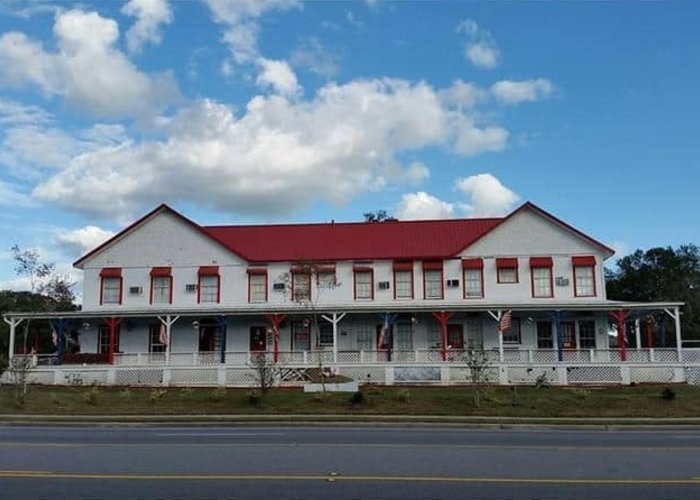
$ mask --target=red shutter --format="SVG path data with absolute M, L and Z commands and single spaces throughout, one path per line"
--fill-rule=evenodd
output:
M 441 261 L 424 261 L 422 264 L 423 269 L 426 270 L 442 270 L 443 268 L 443 262 Z
M 553 262 L 551 257 L 530 257 L 530 267 L 545 268 L 549 268 L 553 267 Z
M 122 268 L 120 267 L 110 267 L 108 268 L 103 268 L 100 273 L 101 278 L 102 277 L 113 278 L 120 278 L 122 274 Z
M 218 276 L 219 274 L 219 266 L 202 266 L 199 268 L 198 275 L 201 276 Z
M 171 267 L 153 267 L 150 273 L 151 277 L 170 277 L 171 275 Z
M 413 262 L 404 262 L 394 261 L 393 264 L 393 270 L 398 271 L 412 271 L 413 269 Z
M 496 264 L 497 268 L 518 268 L 518 259 L 516 258 L 497 258 L 496 260 Z
M 373 268 L 370 266 L 363 266 L 355 265 L 357 266 L 353 266 L 353 271 L 356 272 L 373 272 Z
M 572 259 L 572 266 L 596 266 L 596 260 L 594 256 L 573 256 Z
M 470 259 L 465 259 L 462 261 L 462 265 L 463 269 L 483 269 L 483 259 L 479 258 L 468 258 Z

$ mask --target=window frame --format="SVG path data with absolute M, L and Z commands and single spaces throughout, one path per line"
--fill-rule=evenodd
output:
M 173 292 L 173 280 L 172 276 L 161 276 L 151 275 L 150 300 L 150 304 L 172 304 Z M 155 301 L 156 280 L 166 280 L 167 284 L 167 301 Z
M 594 256 L 573 256 L 572 260 L 574 292 L 574 297 L 597 297 L 596 269 L 596 261 Z M 578 269 L 585 269 L 590 268 L 591 272 L 590 278 L 592 294 L 585 294 L 579 293 L 578 274 Z
M 393 267 L 394 300 L 412 300 L 415 296 L 415 280 L 413 266 L 413 262 L 394 262 Z M 406 274 L 411 278 L 408 281 L 409 285 L 410 295 L 398 295 L 399 290 L 398 283 L 401 282 L 397 279 L 400 274 Z
M 470 259 L 464 259 L 462 262 L 463 298 L 468 299 L 473 299 L 484 298 L 484 284 L 483 261 L 481 258 L 474 258 Z M 467 285 L 468 282 L 473 282 L 473 280 L 467 280 L 467 274 L 478 273 L 479 289 L 479 295 L 472 295 L 468 294 L 469 288 Z
M 319 329 L 318 336 L 319 334 L 318 342 L 320 346 L 333 346 L 334 344 L 333 329 L 333 325 L 325 321 L 319 324 Z M 330 337 L 326 336 L 330 335 Z M 330 339 L 330 341 L 327 340 Z
M 522 343 L 521 318 L 517 317 L 511 317 L 511 327 L 506 331 L 502 332 L 503 345 L 521 345 Z
M 531 293 L 533 298 L 553 298 L 554 296 L 553 275 L 552 268 L 547 266 L 536 266 L 531 268 Z M 549 286 L 548 289 L 548 294 L 543 294 L 537 293 L 536 280 L 546 280 Z M 535 274 L 543 271 L 548 272 L 548 276 L 536 278 Z
M 517 257 L 514 258 L 496 258 L 496 265 L 497 271 L 496 275 L 497 279 L 497 284 L 519 284 L 519 262 Z M 513 280 L 505 280 L 503 274 L 502 276 L 502 271 L 514 271 Z
M 293 302 L 312 301 L 312 289 L 311 282 L 312 282 L 310 270 L 300 269 L 293 269 L 291 272 L 291 293 Z M 305 285 L 308 291 L 308 295 L 302 298 L 297 296 L 298 288 L 297 278 L 305 277 L 306 285 Z
M 440 300 L 444 299 L 444 277 L 443 262 L 423 262 L 423 300 Z M 439 296 L 428 296 L 428 279 L 427 281 L 428 273 L 439 272 L 439 289 L 440 293 Z M 438 282 L 438 279 L 433 281 Z
M 97 354 L 109 354 L 109 335 L 110 333 L 109 326 L 105 324 L 98 326 L 97 339 Z M 115 327 L 114 344 L 114 353 L 119 352 L 120 338 L 120 326 L 118 323 Z
M 267 269 L 247 269 L 248 279 L 248 303 L 267 303 L 269 298 L 268 293 L 268 274 Z M 260 298 L 254 297 L 253 288 L 253 280 L 262 277 L 264 282 L 255 284 L 258 287 L 262 286 L 262 297 Z
M 198 276 L 197 299 L 197 304 L 216 304 L 220 303 L 221 297 L 221 279 L 218 266 L 203 266 L 199 268 Z M 202 294 L 203 288 L 202 279 L 204 278 L 216 278 L 216 300 L 208 300 L 204 301 Z
M 372 267 L 360 266 L 355 266 L 353 269 L 353 292 L 354 300 L 374 300 L 374 271 Z M 358 284 L 365 286 L 368 284 L 366 283 L 358 283 L 358 275 L 369 275 L 369 284 L 368 282 L 369 289 L 369 296 L 359 296 L 359 289 Z
M 167 345 L 160 342 L 160 333 L 161 329 L 165 326 L 160 323 L 150 323 L 149 326 L 149 354 L 164 354 L 167 350 Z
M 553 325 L 551 321 L 544 321 L 540 320 L 536 322 L 536 343 L 537 349 L 554 349 L 555 343 L 555 334 Z M 546 324 L 549 330 L 548 335 L 548 340 L 540 329 L 541 324 L 543 328 Z M 541 345 L 545 342 L 551 345 L 545 346 Z
M 121 276 L 101 275 L 100 288 L 100 305 L 121 305 L 123 301 L 123 279 Z M 115 282 L 119 284 L 115 287 L 108 289 L 111 290 L 118 290 L 117 295 L 116 301 L 107 301 L 106 298 L 107 294 L 105 293 L 107 289 L 107 283 Z
M 594 320 L 590 319 L 580 320 L 577 322 L 578 330 L 578 347 L 581 349 L 596 349 L 597 347 L 596 325 Z M 585 329 L 581 327 L 585 324 L 591 328 L 590 332 L 586 331 L 585 334 L 591 333 L 591 335 L 584 336 Z

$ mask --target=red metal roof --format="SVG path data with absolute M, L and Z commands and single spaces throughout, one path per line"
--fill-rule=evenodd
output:
M 455 255 L 488 232 L 500 222 L 502 218 L 484 218 L 423 221 L 393 221 L 374 223 L 343 223 L 233 226 L 217 226 L 201 227 L 204 232 L 250 262 L 312 261 L 367 260 L 376 259 L 413 260 L 441 259 Z

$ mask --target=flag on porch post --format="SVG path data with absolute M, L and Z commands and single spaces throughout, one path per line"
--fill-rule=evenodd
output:
M 161 323 L 159 334 L 159 342 L 164 345 L 168 345 L 168 337 L 166 329 L 164 324 Z
M 52 327 L 51 333 L 51 337 L 53 345 L 56 346 L 58 345 L 58 336 L 56 330 L 53 328 Z
M 377 349 L 382 349 L 387 342 L 387 335 L 389 327 L 388 320 L 388 314 L 385 313 L 384 322 L 381 328 L 379 337 L 377 343 Z
M 511 328 L 512 322 L 511 310 L 508 310 L 503 313 L 499 322 L 499 331 L 503 332 L 508 330 Z

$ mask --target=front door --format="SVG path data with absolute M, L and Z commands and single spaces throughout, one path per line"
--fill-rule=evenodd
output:
M 266 351 L 266 343 L 267 331 L 266 327 L 256 326 L 250 327 L 250 339 L 249 348 L 250 352 L 262 352 Z
M 464 348 L 463 325 L 459 324 L 449 324 L 447 327 L 447 339 L 448 345 L 451 350 L 461 350 Z

